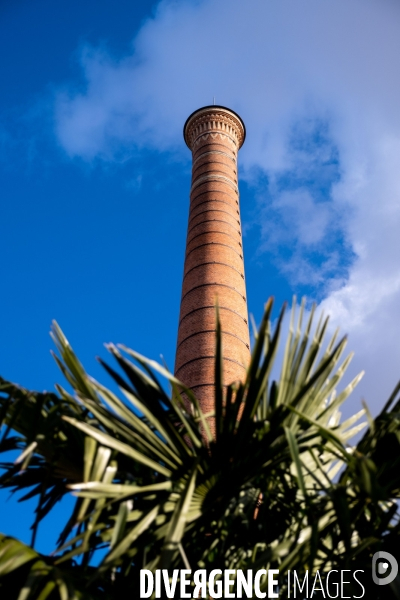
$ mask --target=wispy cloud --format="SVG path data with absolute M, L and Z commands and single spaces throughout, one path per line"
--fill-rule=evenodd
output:
M 324 120 L 303 118 L 296 122 L 288 139 L 287 148 L 288 159 L 285 168 L 269 170 L 267 179 L 254 176 L 258 205 L 254 226 L 260 227 L 262 241 L 259 248 L 260 253 L 267 251 L 280 268 L 289 276 L 294 284 L 304 284 L 322 287 L 333 278 L 344 277 L 353 257 L 350 246 L 343 240 L 343 219 L 332 197 L 333 186 L 340 180 L 340 168 L 338 150 L 331 138 L 328 121 Z
M 374 401 L 392 385 L 400 374 L 400 311 L 400 235 L 400 77 L 400 4 L 394 0 L 335 0 L 279 1 L 205 0 L 201 2 L 161 2 L 154 18 L 147 21 L 134 41 L 131 55 L 114 60 L 104 48 L 85 48 L 81 56 L 82 80 L 68 85 L 55 96 L 56 135 L 60 145 L 72 158 L 114 160 L 141 147 L 178 151 L 181 140 L 181 126 L 190 111 L 217 98 L 217 102 L 235 108 L 247 122 L 248 138 L 240 155 L 245 177 L 257 190 L 261 245 L 293 281 L 318 285 L 324 292 L 323 306 L 351 333 L 352 344 L 368 366 L 364 392 Z

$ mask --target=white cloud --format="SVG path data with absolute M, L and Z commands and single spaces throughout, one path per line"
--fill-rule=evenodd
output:
M 329 209 L 324 205 L 318 208 L 311 195 L 307 190 L 286 191 L 285 189 L 280 195 L 277 207 L 285 224 L 285 232 L 287 236 L 294 236 L 300 244 L 308 246 L 317 244 L 322 241 L 329 223 L 330 215 Z M 267 236 L 274 243 L 274 235 L 272 231 Z M 282 230 L 278 230 L 278 234 L 282 234 Z
M 82 56 L 83 82 L 65 88 L 56 98 L 55 118 L 58 141 L 70 156 L 112 160 L 143 146 L 179 151 L 182 124 L 191 111 L 213 100 L 236 109 L 245 120 L 248 136 L 240 157 L 247 179 L 255 184 L 260 171 L 268 178 L 268 188 L 257 195 L 262 218 L 263 244 L 270 252 L 272 243 L 293 245 L 292 262 L 280 266 L 299 281 L 325 281 L 324 305 L 350 334 L 351 346 L 357 350 L 357 364 L 363 360 L 367 370 L 362 393 L 375 407 L 400 375 L 400 235 L 400 4 L 395 0 L 230 0 L 206 0 L 190 4 L 186 2 L 161 2 L 155 17 L 145 23 L 133 44 L 132 54 L 116 61 L 103 49 L 86 49 Z M 324 255 L 319 269 L 312 275 L 308 253 L 318 248 Z M 325 125 L 325 142 L 314 138 L 319 129 L 307 131 L 307 123 Z M 279 227 L 274 233 L 268 219 L 272 214 Z M 299 134 L 304 143 L 300 148 L 293 142 Z M 291 176 L 293 182 L 285 187 L 284 174 Z M 315 183 L 324 184 L 322 192 Z

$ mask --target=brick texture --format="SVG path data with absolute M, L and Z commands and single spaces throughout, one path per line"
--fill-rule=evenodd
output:
M 244 379 L 250 356 L 248 318 L 242 243 L 237 172 L 237 153 L 244 141 L 245 129 L 242 121 L 235 113 L 223 107 L 209 106 L 194 112 L 187 121 L 184 128 L 185 141 L 192 152 L 192 182 L 190 196 L 190 205 L 175 368 L 175 375 L 196 393 L 203 411 L 207 413 L 214 409 L 215 327 L 215 304 L 218 299 L 222 332 L 224 379 L 224 385 Z

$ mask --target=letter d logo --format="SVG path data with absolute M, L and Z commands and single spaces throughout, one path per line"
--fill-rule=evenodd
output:
M 380 585 L 385 585 L 389 584 L 394 581 L 398 573 L 398 564 L 396 560 L 389 552 L 380 551 L 375 553 L 372 560 L 372 577 L 375 584 Z M 390 564 L 391 569 L 388 575 L 382 578 L 377 575 L 385 574 L 388 570 Z M 377 565 L 377 561 L 386 561 L 384 562 L 379 562 Z

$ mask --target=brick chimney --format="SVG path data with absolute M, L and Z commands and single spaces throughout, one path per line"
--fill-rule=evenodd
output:
M 240 117 L 230 109 L 213 105 L 199 109 L 190 115 L 184 126 L 184 139 L 192 153 L 192 182 L 190 194 L 190 206 L 175 367 L 175 375 L 195 392 L 204 413 L 214 409 L 215 329 L 215 304 L 218 297 L 222 333 L 224 378 L 225 385 L 244 378 L 250 357 L 248 320 L 237 172 L 237 154 L 245 139 L 245 126 Z

